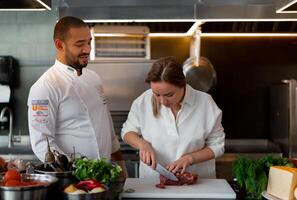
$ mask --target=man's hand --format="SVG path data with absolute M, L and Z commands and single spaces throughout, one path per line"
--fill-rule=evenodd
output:
M 122 169 L 123 170 L 121 174 L 120 173 L 119 181 L 125 181 L 126 178 L 128 178 L 128 174 L 125 162 L 123 159 L 123 158 L 122 154 L 120 150 L 117 151 L 111 154 L 112 161 L 116 162 Z
M 123 182 L 129 177 L 128 174 L 128 173 L 125 162 L 124 160 L 119 160 L 121 161 L 117 161 L 117 163 L 120 167 L 121 165 L 121 167 L 123 171 L 122 171 L 118 180 Z

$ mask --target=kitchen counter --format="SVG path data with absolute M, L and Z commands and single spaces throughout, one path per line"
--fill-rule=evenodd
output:
M 128 178 L 125 183 L 123 192 L 120 197 L 123 199 L 155 199 L 153 200 L 160 199 L 236 199 L 236 194 L 226 180 L 222 179 L 198 179 L 197 183 L 192 185 L 176 186 L 166 186 L 166 189 L 161 189 L 154 186 L 158 183 L 158 180 L 150 179 L 132 178 Z

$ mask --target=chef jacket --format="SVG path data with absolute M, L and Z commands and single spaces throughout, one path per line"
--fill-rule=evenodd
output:
M 93 159 L 98 158 L 106 158 L 109 162 L 111 154 L 119 149 L 120 145 L 114 131 L 110 115 L 106 104 L 106 100 L 104 96 L 101 79 L 94 71 L 83 68 L 82 74 L 79 77 L 75 69 L 56 60 L 54 65 L 45 72 L 36 82 L 31 88 L 28 99 L 28 119 L 30 135 L 30 139 L 33 151 L 40 160 L 44 161 L 47 148 L 46 135 L 50 143 L 51 150 L 55 149 L 69 156 L 74 152 L 73 147 L 75 148 L 75 152 Z
M 123 138 L 126 133 L 133 131 L 142 136 L 146 141 L 150 142 L 155 152 L 157 161 L 164 166 L 175 161 L 185 154 L 201 149 L 207 146 L 213 151 L 216 157 L 221 156 L 224 152 L 224 142 L 225 135 L 224 130 L 221 124 L 222 113 L 213 100 L 211 96 L 206 93 L 195 90 L 187 84 L 184 98 L 181 104 L 181 108 L 177 114 L 176 120 L 170 108 L 161 105 L 160 110 L 160 116 L 156 117 L 153 115 L 152 100 L 153 94 L 151 88 L 136 99 L 133 103 L 126 122 L 123 125 L 121 134 Z M 189 166 L 186 171 L 199 174 L 199 177 L 210 178 L 215 178 L 215 159 L 210 160 Z M 158 178 L 159 174 L 140 161 L 139 174 L 141 178 Z

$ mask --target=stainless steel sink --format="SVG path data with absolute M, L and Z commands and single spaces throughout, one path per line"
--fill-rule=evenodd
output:
M 15 142 L 14 141 L 13 146 L 31 146 L 30 143 L 30 139 L 29 135 L 15 135 L 13 136 L 18 137 L 19 141 L 20 142 Z M 0 135 L 0 147 L 8 147 L 8 135 Z
M 1 157 L 7 160 L 17 159 L 21 159 L 27 161 L 38 161 L 38 159 L 34 154 L 31 147 L 29 135 L 25 135 L 19 136 L 17 137 L 20 137 L 20 142 L 15 142 L 11 148 L 8 148 L 8 136 L 6 135 L 0 135 L 0 157 Z

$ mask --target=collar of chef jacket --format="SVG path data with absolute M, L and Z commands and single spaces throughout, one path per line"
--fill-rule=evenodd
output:
M 58 68 L 60 70 L 61 70 L 69 75 L 73 78 L 78 77 L 78 75 L 76 69 L 70 66 L 64 64 L 57 60 L 55 60 L 55 62 L 54 66 Z

